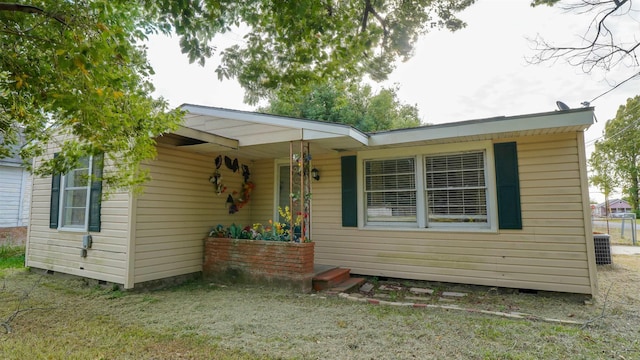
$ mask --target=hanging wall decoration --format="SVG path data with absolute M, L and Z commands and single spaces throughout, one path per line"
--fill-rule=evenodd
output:
M 225 205 L 227 206 L 230 214 L 234 214 L 244 207 L 250 200 L 255 184 L 249 180 L 250 176 L 249 166 L 244 164 L 240 165 L 237 158 L 232 160 L 229 156 L 224 156 L 224 161 L 222 155 L 217 156 L 215 159 L 215 168 L 214 173 L 209 177 L 209 182 L 213 184 L 218 195 L 220 195 L 226 192 L 227 188 L 222 182 L 222 174 L 220 170 L 223 162 L 227 168 L 235 173 L 241 171 L 243 182 L 239 191 L 233 191 L 227 196 Z
M 244 164 L 243 163 L 241 167 L 242 169 L 242 175 L 245 183 L 247 183 L 249 181 L 250 173 L 248 166 Z
M 243 181 L 240 192 L 234 190 L 233 195 L 236 196 L 229 208 L 229 213 L 232 214 L 238 211 L 244 207 L 250 200 L 252 192 L 255 186 L 255 184 L 249 180 L 250 173 L 248 165 L 243 164 L 238 168 L 237 158 L 233 163 L 233 168 L 237 170 L 239 168 L 243 169 L 242 170 Z
M 218 196 L 219 195 L 220 195 L 226 191 L 226 187 L 222 182 L 222 175 L 219 169 L 220 168 L 222 163 L 222 158 L 220 154 L 215 160 L 215 165 L 216 169 L 215 169 L 213 174 L 209 177 L 209 182 L 214 185 L 215 190 Z

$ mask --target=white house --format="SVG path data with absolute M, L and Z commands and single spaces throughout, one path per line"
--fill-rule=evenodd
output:
M 5 158 L 0 158 L 0 238 L 7 238 L 11 233 L 11 237 L 18 237 L 10 240 L 24 241 L 26 234 L 26 230 L 29 220 L 31 188 L 31 176 L 26 170 L 15 148 L 11 157 Z

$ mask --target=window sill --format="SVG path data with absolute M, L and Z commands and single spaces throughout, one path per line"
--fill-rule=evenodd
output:
M 86 233 L 89 231 L 85 228 L 81 228 L 63 227 L 59 227 L 57 230 L 60 232 L 75 232 L 77 233 L 82 232 L 82 233 Z
M 405 226 L 373 225 L 370 224 L 363 227 L 358 227 L 358 230 L 369 231 L 390 231 L 413 232 L 436 232 L 459 233 L 499 233 L 497 228 L 481 227 L 439 227 L 419 228 L 414 225 L 409 226 Z

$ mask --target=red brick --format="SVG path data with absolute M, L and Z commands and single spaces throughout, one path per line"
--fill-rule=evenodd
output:
M 313 266 L 314 244 L 310 243 L 301 244 L 297 243 L 285 243 L 262 241 L 240 240 L 213 238 L 205 239 L 205 258 L 203 269 L 204 275 L 210 275 L 216 272 L 223 272 L 230 267 L 246 271 L 251 277 L 260 278 L 266 281 L 287 278 L 294 280 L 310 279 L 313 273 Z

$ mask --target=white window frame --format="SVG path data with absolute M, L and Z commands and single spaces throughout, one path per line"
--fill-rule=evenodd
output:
M 88 179 L 86 187 L 85 185 L 86 195 L 85 212 L 84 223 L 82 227 L 78 226 L 65 225 L 65 210 L 67 186 L 66 185 L 66 178 L 68 174 L 62 174 L 60 180 L 60 192 L 58 229 L 63 231 L 82 232 L 88 231 L 90 205 L 91 189 L 92 182 L 91 177 L 93 173 L 93 156 L 89 156 L 88 167 Z M 75 187 L 70 190 L 81 190 L 83 187 Z M 72 171 L 79 169 L 75 167 Z
M 275 222 L 277 218 L 280 219 L 279 208 L 279 202 L 281 195 L 279 184 L 280 184 L 280 167 L 285 166 L 290 167 L 290 162 L 288 158 L 281 158 L 274 161 L 274 189 L 273 194 L 275 194 L 272 212 L 272 218 Z M 284 209 L 284 206 L 289 206 L 289 203 L 282 205 L 282 209 Z M 286 190 L 288 195 L 287 198 L 290 198 L 289 190 Z
M 495 175 L 495 164 L 492 141 L 487 140 L 470 142 L 406 147 L 400 148 L 372 150 L 362 151 L 357 154 L 358 200 L 358 227 L 363 230 L 370 229 L 374 230 L 387 229 L 414 229 L 422 231 L 442 231 L 481 232 L 497 232 L 498 227 L 497 218 L 497 193 Z M 427 155 L 443 155 L 471 151 L 484 151 L 485 157 L 485 178 L 487 190 L 487 223 L 439 223 L 427 224 L 427 201 L 426 197 L 424 160 Z M 367 222 L 364 167 L 365 160 L 372 160 L 388 158 L 398 158 L 416 156 L 416 186 L 417 204 L 416 213 L 417 219 L 414 223 L 376 222 Z
M 414 188 L 399 189 L 389 192 L 395 192 L 412 191 L 416 197 L 416 217 L 418 216 L 417 212 L 418 204 L 417 193 L 418 193 L 416 180 L 417 170 L 416 162 L 420 160 L 414 156 L 400 156 L 396 157 L 392 157 L 372 159 L 367 159 L 363 161 L 365 169 L 366 169 L 366 163 L 372 161 L 396 160 L 407 159 L 413 159 Z M 394 217 L 392 216 L 393 220 L 376 220 L 368 221 L 368 224 L 397 226 L 415 226 L 417 220 L 402 216 Z M 376 191 L 367 191 L 366 186 L 366 181 L 367 177 L 366 172 L 363 177 L 364 185 L 363 183 L 365 214 L 366 218 L 369 219 L 367 201 L 367 193 Z
M 427 169 L 423 168 L 425 175 L 425 180 L 422 185 L 425 193 L 425 206 L 427 210 L 426 222 L 428 227 L 461 227 L 484 228 L 489 227 L 489 190 L 487 183 L 487 160 L 486 151 L 478 149 L 477 150 L 461 151 L 450 153 L 427 154 L 422 157 L 423 166 L 426 162 L 427 158 L 439 156 L 454 156 L 467 153 L 481 153 L 483 158 L 483 166 L 484 186 L 480 187 L 473 187 L 476 188 L 481 188 L 485 190 L 485 205 L 487 209 L 486 221 L 478 222 L 471 222 L 457 221 L 445 222 L 429 221 L 429 191 L 426 176 Z

